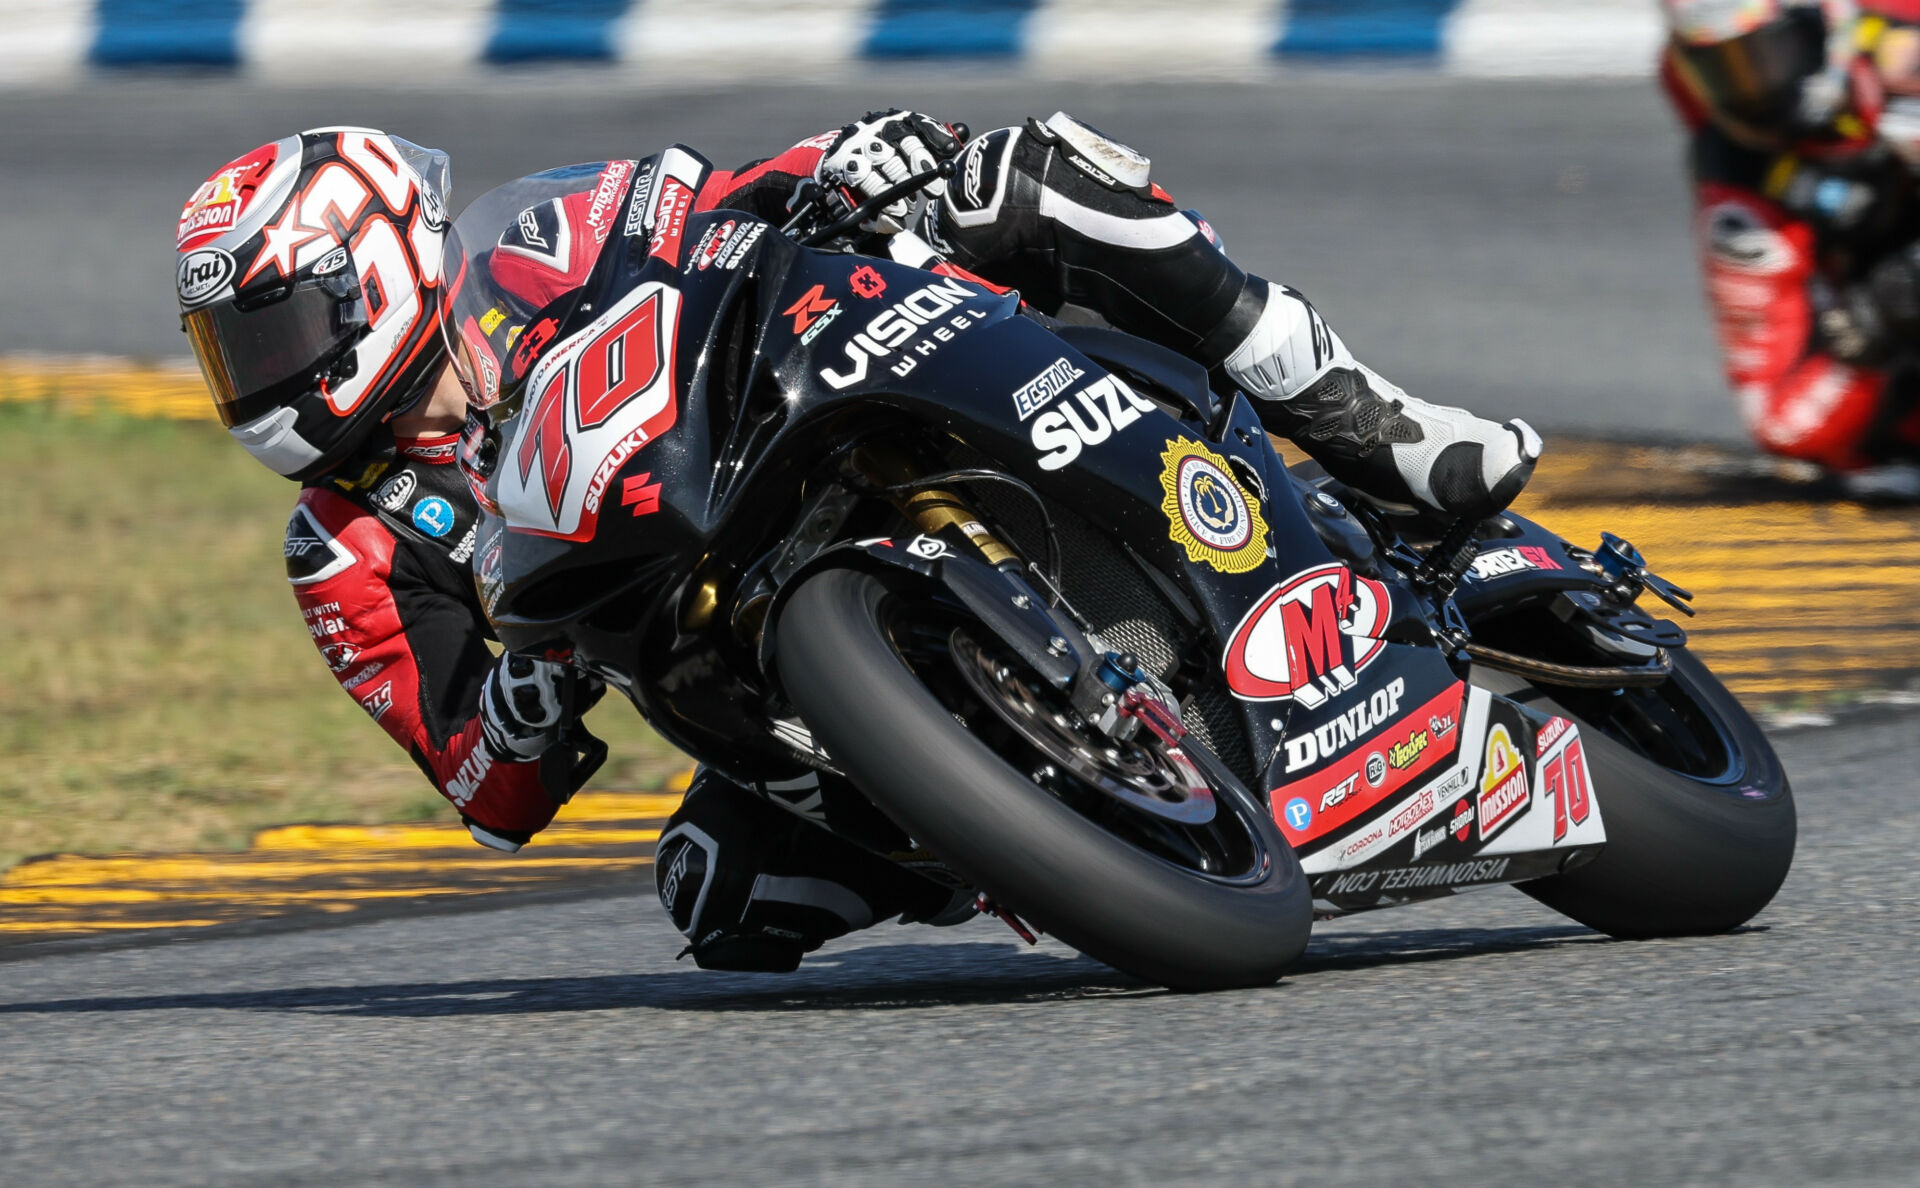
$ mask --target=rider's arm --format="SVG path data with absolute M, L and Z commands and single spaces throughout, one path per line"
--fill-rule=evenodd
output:
M 815 180 L 820 160 L 839 132 L 834 130 L 804 140 L 776 156 L 749 163 L 731 171 L 717 171 L 709 176 L 696 197 L 695 211 L 704 211 L 723 208 L 742 210 L 773 223 L 785 223 L 790 201 L 802 184 Z
M 557 805 L 540 784 L 538 762 L 504 754 L 483 737 L 482 690 L 497 661 L 487 647 L 483 622 L 466 601 L 434 579 L 426 560 L 405 547 L 374 515 L 333 491 L 311 488 L 303 491 L 289 526 L 286 551 L 289 576 L 310 633 L 338 682 L 401 747 L 476 829 L 477 841 L 510 849 L 551 822 Z

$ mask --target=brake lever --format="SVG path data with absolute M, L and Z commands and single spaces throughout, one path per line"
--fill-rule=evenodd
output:
M 816 247 L 855 229 L 875 216 L 888 205 L 931 184 L 934 180 L 950 178 L 955 172 L 954 162 L 950 159 L 938 163 L 934 169 L 910 177 L 865 200 L 837 220 L 796 239 L 802 246 Z

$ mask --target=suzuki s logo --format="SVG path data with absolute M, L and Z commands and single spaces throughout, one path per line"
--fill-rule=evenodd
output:
M 1355 687 L 1359 673 L 1377 658 L 1385 645 L 1380 636 L 1390 617 L 1390 594 L 1382 582 L 1358 576 L 1340 564 L 1327 564 L 1300 572 L 1267 592 L 1242 620 L 1231 635 L 1223 664 L 1228 685 L 1236 696 L 1252 701 L 1293 700 L 1314 709 Z

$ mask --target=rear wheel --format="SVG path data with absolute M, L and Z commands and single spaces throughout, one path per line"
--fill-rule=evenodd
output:
M 1786 877 L 1795 848 L 1796 820 L 1791 788 L 1777 756 L 1753 719 L 1715 676 L 1686 649 L 1675 649 L 1673 676 L 1657 687 L 1616 691 L 1543 690 L 1509 674 L 1476 667 L 1472 682 L 1532 706 L 1579 722 L 1607 840 L 1596 860 L 1566 873 L 1518 885 L 1522 891 L 1569 917 L 1614 937 L 1643 938 L 1723 932 L 1745 923 L 1768 904 Z
M 1311 924 L 1310 894 L 1299 864 L 1262 805 L 1217 762 L 1199 754 L 1189 763 L 1152 739 L 1119 745 L 1075 716 L 1058 693 L 1005 654 L 977 626 L 915 599 L 891 593 L 876 577 L 832 569 L 806 580 L 782 612 L 776 643 L 781 682 L 820 744 L 876 804 L 922 845 L 996 900 L 1083 953 L 1137 976 L 1171 987 L 1200 991 L 1273 982 L 1305 947 Z M 1188 787 L 1183 772 L 1205 782 Z

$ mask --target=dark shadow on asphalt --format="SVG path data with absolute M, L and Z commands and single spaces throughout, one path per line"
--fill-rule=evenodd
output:
M 892 1010 L 985 1004 L 1041 1003 L 1096 997 L 1140 998 L 1168 993 L 1088 959 L 1053 949 L 1034 953 L 1003 943 L 871 944 L 813 956 L 796 975 L 702 972 L 689 966 L 666 973 L 323 986 L 196 994 L 107 997 L 0 1004 L 0 1015 L 209 1010 L 291 1011 L 346 1016 L 423 1018 L 641 1009 L 702 1012 Z M 1570 925 L 1479 929 L 1427 929 L 1320 935 L 1276 989 L 1326 974 L 1511 953 L 1543 953 L 1570 947 L 1622 943 Z

